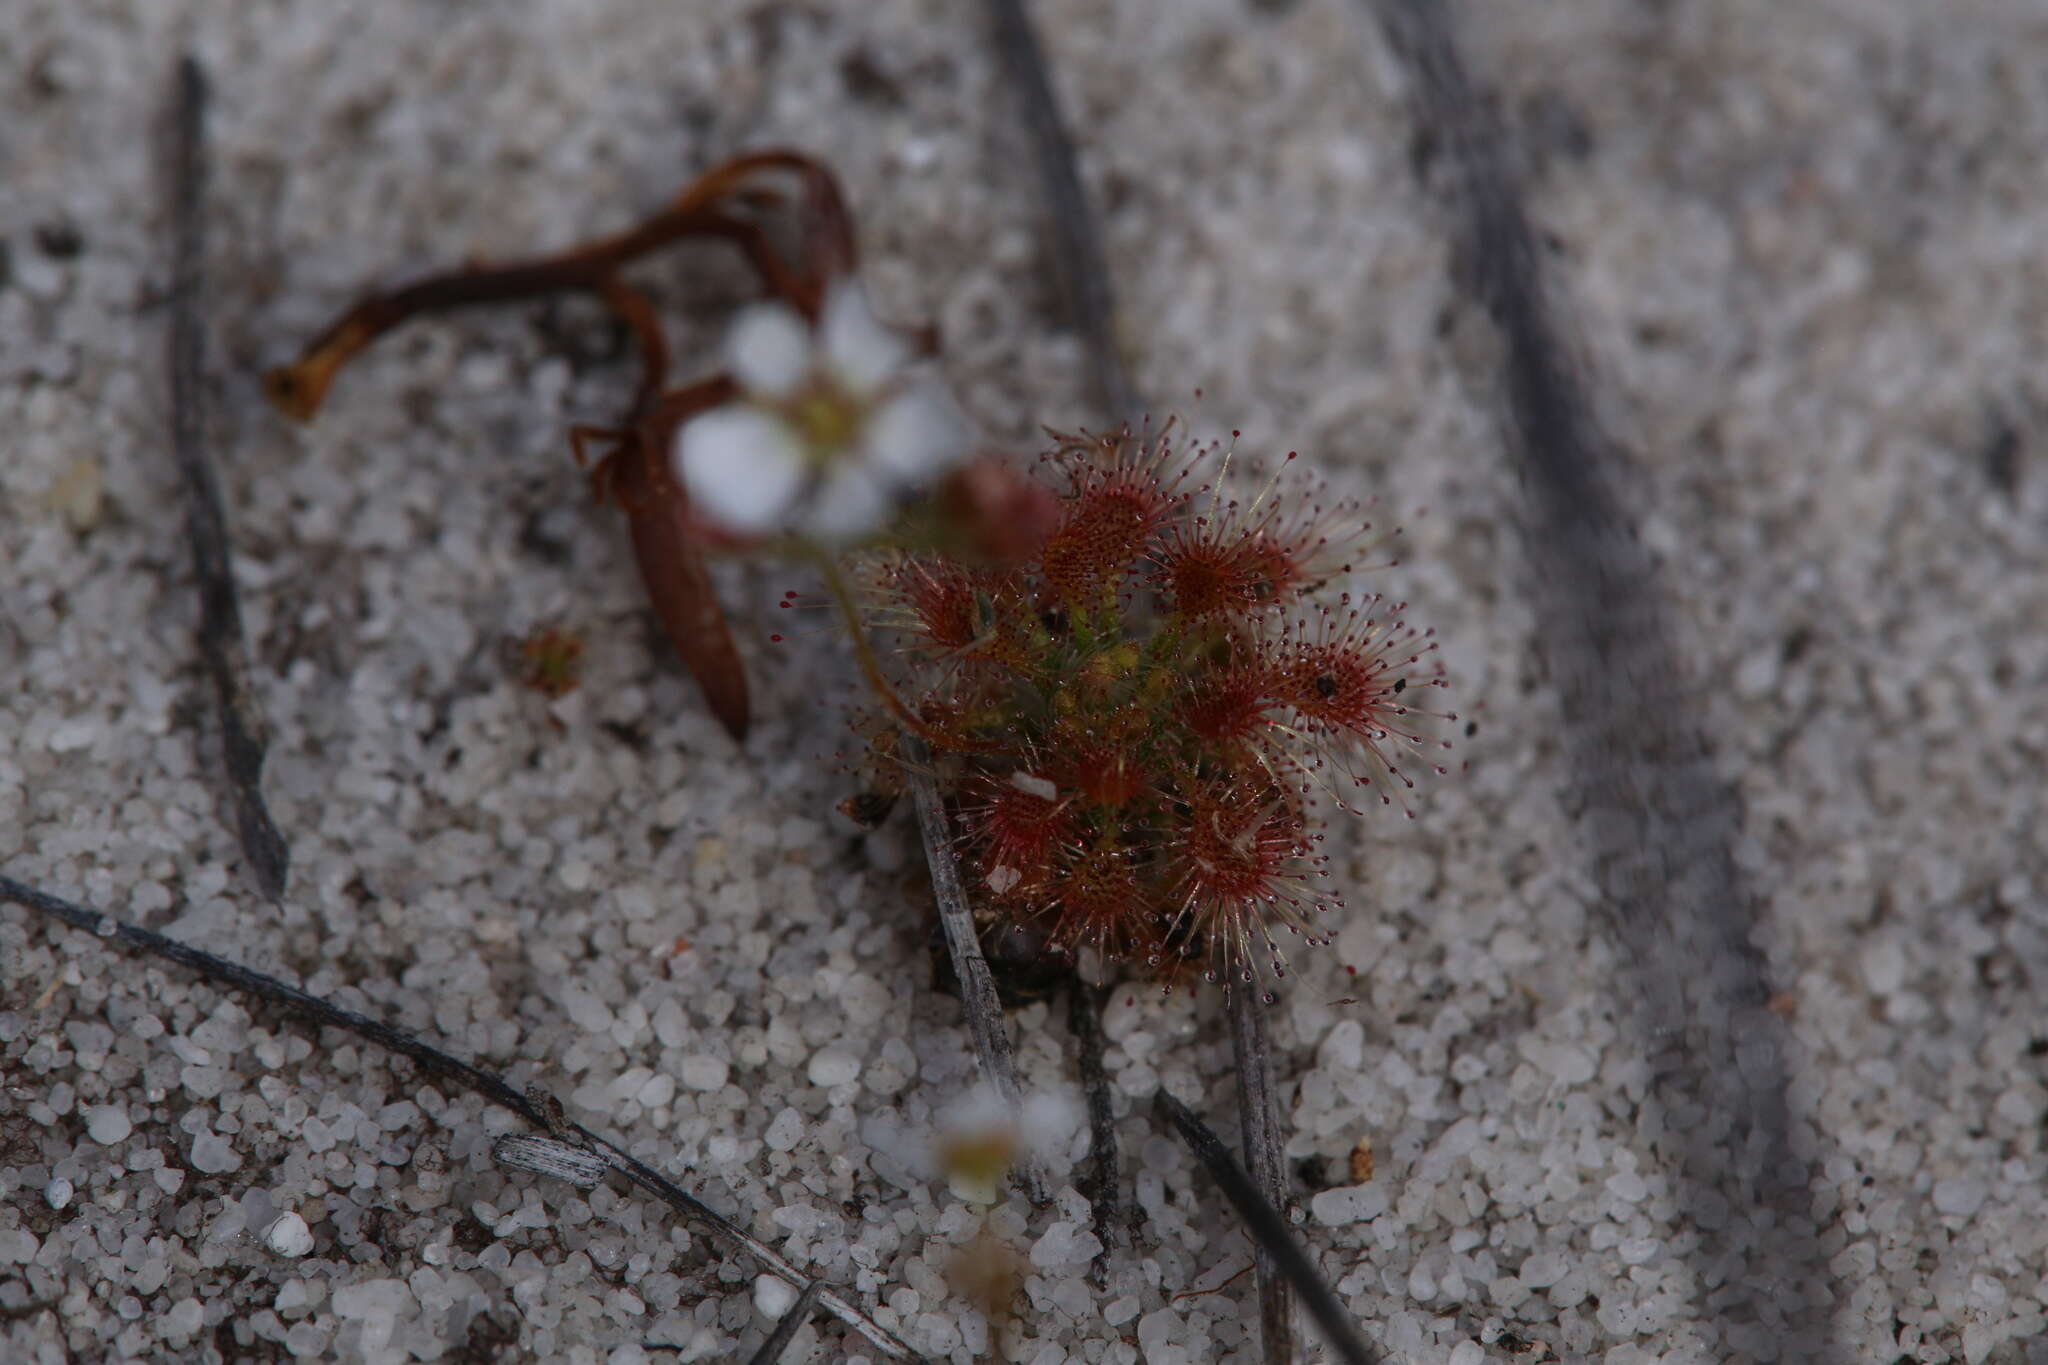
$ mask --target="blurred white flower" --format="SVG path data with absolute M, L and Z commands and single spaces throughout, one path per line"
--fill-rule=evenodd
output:
M 940 1117 L 935 1144 L 938 1163 L 953 1195 L 966 1203 L 986 1204 L 999 1203 L 1011 1168 L 1032 1157 L 1062 1168 L 1086 1114 L 1070 1096 L 1059 1092 L 1035 1092 L 1026 1096 L 1015 1112 L 985 1083 L 956 1100 Z
M 685 422 L 676 439 L 673 464 L 693 503 L 706 518 L 740 535 L 789 535 L 833 545 L 857 540 L 881 528 L 901 501 L 965 461 L 970 443 L 966 424 L 942 381 L 909 372 L 913 352 L 903 335 L 876 319 L 858 282 L 848 278 L 831 286 L 815 329 L 787 304 L 756 304 L 738 315 L 727 342 L 727 364 L 740 392 L 735 400 Z

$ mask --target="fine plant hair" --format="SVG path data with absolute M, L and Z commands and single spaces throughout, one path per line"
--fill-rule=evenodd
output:
M 1786 1028 L 1766 1007 L 1771 992 L 1755 934 L 1756 898 L 1737 870 L 1733 850 L 1742 812 L 1684 692 L 1682 661 L 1659 594 L 1657 568 L 1615 490 L 1626 455 L 1594 415 L 1586 366 L 1574 355 L 1491 100 L 1466 72 L 1445 7 L 1427 0 L 1366 0 L 1404 71 L 1417 138 L 1434 152 L 1421 172 L 1441 199 L 1454 244 L 1456 283 L 1491 319 L 1502 340 L 1499 380 L 1507 445 L 1526 476 L 1528 573 L 1563 700 L 1584 848 L 1630 970 L 1624 1003 L 1638 1015 L 1670 1108 L 1685 1212 L 1712 1227 L 1725 1206 L 1753 1237 L 1744 1272 L 1727 1276 L 1725 1238 L 1701 1238 L 1693 1251 L 1702 1296 L 1715 1284 L 1716 1316 L 1786 1358 L 1832 1360 L 1826 1306 L 1841 1300 L 1815 1247 L 1810 1172 L 1792 1145 Z M 1782 1293 L 1802 1292 L 1806 1311 L 1787 1324 Z

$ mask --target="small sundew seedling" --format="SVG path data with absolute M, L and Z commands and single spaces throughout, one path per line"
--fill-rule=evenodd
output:
M 880 558 L 868 572 L 869 621 L 893 633 L 908 669 L 893 689 L 933 748 L 959 818 L 967 881 L 990 927 L 1029 927 L 1060 957 L 1095 952 L 1171 983 L 1194 971 L 1237 984 L 1285 974 L 1284 939 L 1316 943 L 1341 899 L 1328 885 L 1322 813 L 1399 802 L 1421 767 L 1443 772 L 1430 724 L 1456 718 L 1423 702 L 1445 683 L 1432 638 L 1407 622 L 1404 607 L 1327 592 L 1334 577 L 1368 563 L 1378 542 L 1360 508 L 1286 488 L 1280 471 L 1247 503 L 1227 494 L 1228 451 L 1188 446 L 1169 423 L 1163 430 L 1060 438 L 1040 466 L 1057 506 L 1038 547 L 1009 563 L 974 562 L 935 553 Z
M 579 634 L 559 627 L 541 627 L 517 642 L 517 655 L 521 683 L 552 700 L 566 696 L 580 685 L 585 644 Z

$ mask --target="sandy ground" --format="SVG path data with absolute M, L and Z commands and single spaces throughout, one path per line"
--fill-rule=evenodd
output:
M 926 1169 L 927 1134 L 972 1071 L 955 1002 L 930 990 L 926 889 L 906 819 L 863 839 L 835 818 L 851 664 L 825 629 L 768 643 L 797 568 L 725 566 L 762 720 L 743 748 L 717 730 L 650 623 L 616 516 L 588 499 L 563 431 L 613 412 L 630 382 L 592 310 L 523 306 L 414 326 L 365 357 L 305 430 L 269 412 L 254 380 L 369 283 L 612 230 L 724 155 L 778 142 L 813 150 L 846 177 L 883 311 L 939 323 L 961 400 L 993 438 L 1027 451 L 1038 425 L 1088 421 L 1079 347 L 1055 328 L 1025 148 L 975 8 L 937 3 L 96 7 L 18 0 L 0 66 L 0 738 L 0 863 L 6 873 L 281 975 L 533 1084 L 853 1296 L 933 1359 L 990 1359 L 991 1327 L 944 1278 L 981 1221 Z M 1583 2 L 1468 13 L 1468 57 L 1497 95 L 1606 417 L 1634 457 L 1626 492 L 1652 549 L 1705 732 L 1748 814 L 1738 849 L 1793 1045 L 1791 1104 L 1815 1185 L 1812 1224 L 1784 1229 L 1829 1280 L 1836 1349 L 1851 1361 L 2047 1361 L 2048 1205 L 2041 1140 L 2048 1030 L 2030 1004 L 2048 966 L 2041 770 L 2048 739 L 2048 475 L 2043 468 L 2048 20 L 2034 4 Z M 1331 482 L 1408 519 L 1407 561 L 1374 581 L 1438 627 L 1461 707 L 1482 724 L 1411 821 L 1365 821 L 1340 852 L 1353 918 L 1298 974 L 1274 1020 L 1303 1234 L 1367 1333 L 1394 1361 L 1721 1361 L 1774 1349 L 1717 1314 L 1716 1229 L 1690 1215 L 1663 1154 L 1667 1128 L 1564 798 L 1570 783 L 1490 384 L 1491 333 L 1451 281 L 1440 205 L 1418 186 L 1398 66 L 1363 13 L 1341 3 L 1055 2 L 1037 7 L 1102 215 L 1138 385 L 1159 404 L 1254 451 L 1302 450 Z M 497 1169 L 489 1140 L 516 1123 L 339 1034 L 312 1036 L 211 987 L 9 908 L 0 911 L 0 1357 L 24 1361 L 229 1358 L 604 1360 L 742 1358 L 764 1334 L 754 1275 L 642 1200 Z M 1108 1013 L 1128 1181 L 1147 1219 L 1093 1287 L 1077 1198 L 991 1219 L 1029 1261 L 1007 1350 L 1028 1363 L 1253 1360 L 1247 1247 L 1146 1104 L 1159 1083 L 1228 1123 L 1229 1047 L 1216 998 L 1131 990 Z M 174 53 L 189 45 L 215 77 L 211 322 L 218 452 L 293 881 L 281 904 L 257 895 L 227 823 L 168 432 L 162 356 L 168 254 L 160 129 Z M 697 251 L 648 273 L 676 318 L 683 367 L 704 361 L 735 291 L 727 258 Z M 549 625 L 588 641 L 584 686 L 554 705 L 521 684 L 507 645 Z M 1062 1016 L 1040 1004 L 1014 1016 L 1029 1081 L 1072 1089 Z M 794 1358 L 845 1359 L 862 1348 L 823 1318 Z M 1063 1185 L 1084 1139 L 1053 1153 Z

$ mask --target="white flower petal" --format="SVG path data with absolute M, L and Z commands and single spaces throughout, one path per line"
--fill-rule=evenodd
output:
M 910 359 L 910 347 L 900 332 L 881 323 L 870 309 L 863 287 L 850 278 L 834 285 L 825 299 L 821 325 L 821 340 L 825 362 L 845 387 L 858 396 L 872 395 L 888 382 Z
M 805 534 L 827 543 L 843 543 L 859 539 L 879 529 L 894 511 L 894 500 L 882 476 L 855 460 L 840 460 L 825 473 L 802 519 Z
M 777 398 L 789 397 L 808 379 L 813 360 L 811 331 L 799 314 L 780 302 L 750 305 L 736 318 L 727 339 L 727 362 L 734 379 L 747 391 Z
M 692 418 L 677 435 L 674 462 L 678 476 L 699 510 L 710 520 L 741 534 L 763 534 L 781 528 L 805 479 L 805 461 L 797 437 L 782 420 L 743 404 L 730 404 Z
M 863 433 L 863 441 L 869 461 L 905 487 L 922 487 L 936 480 L 939 475 L 965 462 L 970 446 L 969 426 L 945 386 L 935 380 L 922 380 L 889 399 L 872 414 Z
M 1056 800 L 1058 795 L 1057 787 L 1050 780 L 1019 770 L 1012 774 L 1009 780 L 1012 786 L 1025 793 L 1047 801 Z

